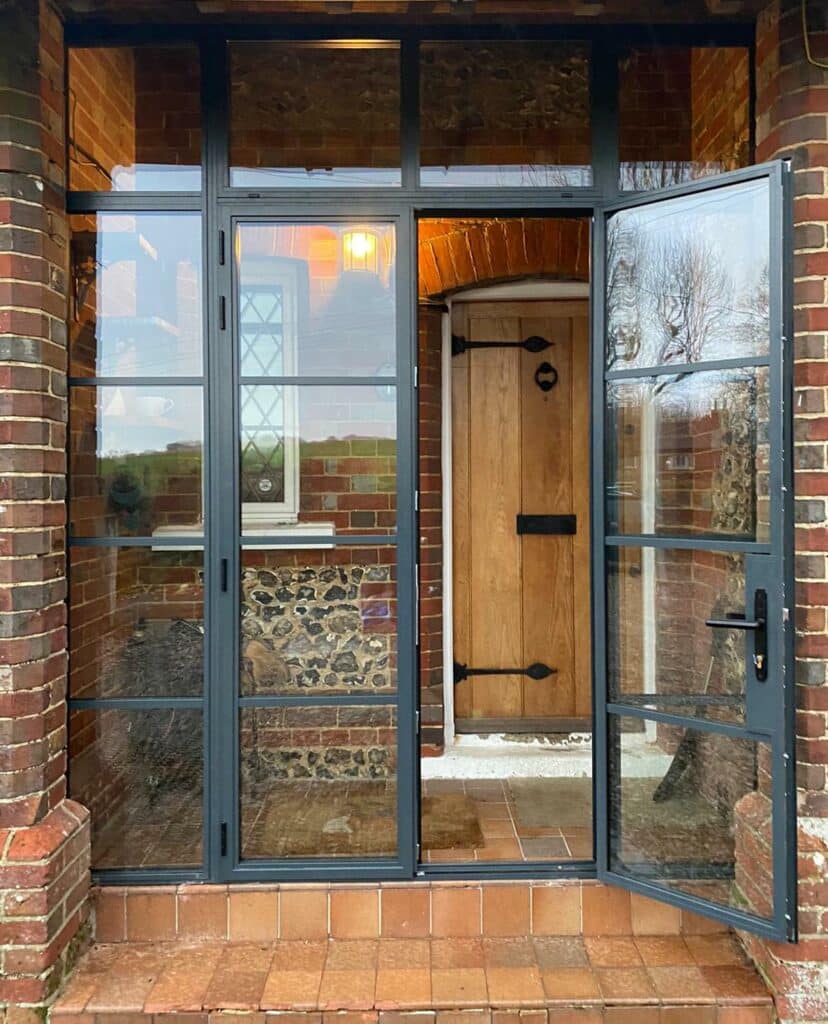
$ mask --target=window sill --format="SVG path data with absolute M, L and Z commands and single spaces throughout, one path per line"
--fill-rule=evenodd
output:
M 243 522 L 243 532 L 244 548 L 249 550 L 298 549 L 327 549 L 335 547 L 333 542 L 317 541 L 310 543 L 305 538 L 311 535 L 316 538 L 323 537 L 334 537 L 335 527 L 333 523 L 325 522 L 295 522 L 256 520 L 254 524 Z M 170 526 L 157 527 L 152 533 L 152 537 L 161 540 L 162 538 L 185 539 L 205 537 L 203 524 L 194 524 L 188 527 Z M 155 551 L 184 551 L 198 549 L 192 544 L 160 543 L 151 547 Z M 271 538 L 296 538 L 294 543 L 270 543 Z M 260 543 L 255 542 L 257 537 L 269 538 Z

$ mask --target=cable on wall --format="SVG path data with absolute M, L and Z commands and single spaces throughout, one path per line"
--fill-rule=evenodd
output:
M 807 14 L 807 6 L 808 0 L 801 0 L 801 5 L 802 25 L 805 53 L 808 63 L 818 68 L 828 70 L 828 62 L 818 60 L 813 55 L 811 50 Z

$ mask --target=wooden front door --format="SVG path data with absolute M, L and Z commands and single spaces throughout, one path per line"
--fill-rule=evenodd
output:
M 584 300 L 459 303 L 453 307 L 452 333 L 469 341 L 519 342 L 536 335 L 553 343 L 539 354 L 515 346 L 472 348 L 452 357 L 453 567 L 453 633 L 455 677 L 472 672 L 454 686 L 456 731 L 551 732 L 590 727 L 589 434 L 588 307 Z M 546 665 L 556 671 L 542 680 L 519 673 L 478 675 L 480 669 L 520 669 L 535 664 Z M 538 529 L 571 529 L 571 524 L 546 519 L 518 525 L 518 516 L 547 517 L 575 516 L 575 534 L 531 532 Z M 557 370 L 557 382 L 546 391 L 539 384 L 555 376 L 541 369 L 545 362 Z

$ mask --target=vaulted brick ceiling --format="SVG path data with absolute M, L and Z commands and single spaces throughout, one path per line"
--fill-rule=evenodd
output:
M 208 21 L 230 17 L 271 19 L 275 16 L 299 20 L 351 17 L 372 17 L 409 22 L 452 21 L 500 22 L 506 15 L 509 20 L 598 23 L 606 21 L 691 23 L 749 19 L 763 6 L 763 0 L 60 0 L 68 18 L 75 20 L 98 17 L 120 21 L 152 18 L 165 21 Z

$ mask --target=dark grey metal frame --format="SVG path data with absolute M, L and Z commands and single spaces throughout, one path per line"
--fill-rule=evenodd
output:
M 607 871 L 606 770 L 600 754 L 606 741 L 603 546 L 603 233 L 605 212 L 618 207 L 618 163 L 617 59 L 627 46 L 745 46 L 755 61 L 752 25 L 603 26 L 483 25 L 398 26 L 357 18 L 331 24 L 117 25 L 82 23 L 67 25 L 66 45 L 81 47 L 194 42 L 200 47 L 202 92 L 202 188 L 200 192 L 68 193 L 69 213 L 194 211 L 201 213 L 203 234 L 205 419 L 204 478 L 208 502 L 204 537 L 206 582 L 205 698 L 70 701 L 71 707 L 202 707 L 204 716 L 205 861 L 202 870 L 101 871 L 95 874 L 100 883 L 174 882 L 192 879 L 251 880 L 314 878 L 373 881 L 383 878 L 603 877 L 629 885 Z M 594 348 L 593 393 L 593 481 L 594 791 L 597 861 L 458 865 L 418 865 L 419 781 L 417 686 L 416 339 L 417 335 L 416 224 L 418 217 L 462 215 L 586 216 L 593 218 L 593 267 L 591 295 Z M 218 585 L 222 559 L 228 559 L 228 579 L 238 580 L 239 528 L 236 495 L 234 320 L 231 312 L 222 331 L 218 315 L 219 302 L 233 303 L 232 261 L 219 265 L 219 231 L 228 239 L 237 220 L 333 221 L 346 218 L 393 220 L 398 232 L 398 346 L 397 350 L 398 446 L 399 684 L 398 856 L 397 860 L 238 862 L 237 788 L 219 751 L 237 753 L 238 738 L 236 697 L 238 597 L 235 587 L 223 593 Z M 400 42 L 401 150 L 402 184 L 397 188 L 231 188 L 228 183 L 227 42 L 254 38 L 293 41 L 359 36 Z M 536 39 L 587 41 L 600 59 L 590 60 L 593 185 L 585 189 L 419 187 L 419 44 L 423 40 Z M 159 545 L 158 538 L 69 539 L 75 545 Z M 637 884 L 629 886 L 692 909 L 705 909 L 693 898 Z M 785 520 L 786 588 L 791 593 L 793 540 L 788 509 Z M 780 472 L 790 482 L 790 413 L 787 409 Z M 713 909 L 714 915 L 778 937 L 784 932 Z M 793 806 L 790 800 L 785 826 L 790 864 L 795 865 Z M 793 718 L 787 714 L 785 747 L 793 751 Z M 228 854 L 221 855 L 220 824 L 228 824 Z M 781 371 L 784 394 L 791 393 L 788 360 Z M 792 630 L 788 630 L 786 664 L 793 665 Z M 654 199 L 627 194 L 623 206 Z M 727 180 L 765 172 L 751 168 Z M 351 545 L 360 538 L 342 536 L 337 542 Z M 793 784 L 791 758 L 785 785 Z M 308 378 L 290 381 L 306 387 Z M 785 316 L 792 301 L 787 291 Z

